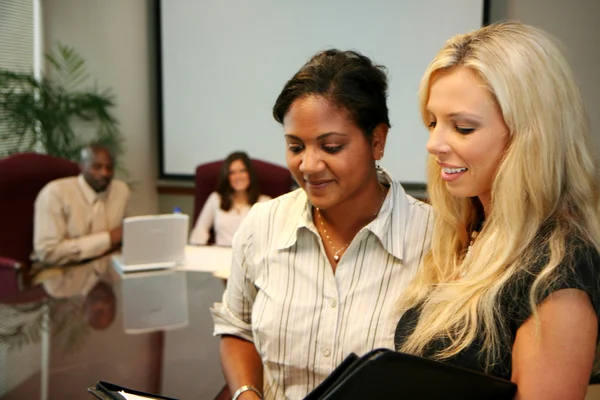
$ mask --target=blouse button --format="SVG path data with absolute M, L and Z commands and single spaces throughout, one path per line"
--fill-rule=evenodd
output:
M 324 349 L 323 354 L 325 357 L 329 357 L 331 355 L 331 351 L 328 349 Z

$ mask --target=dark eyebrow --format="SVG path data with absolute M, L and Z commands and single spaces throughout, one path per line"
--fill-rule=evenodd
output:
M 321 134 L 317 138 L 317 140 L 321 140 L 326 138 L 330 136 L 347 136 L 347 134 L 346 133 L 336 132 L 329 132 Z M 289 139 L 297 140 L 298 141 L 303 141 L 299 137 L 292 134 L 285 134 L 284 136 Z

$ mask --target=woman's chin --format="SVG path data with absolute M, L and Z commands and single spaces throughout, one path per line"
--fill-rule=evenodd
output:
M 236 187 L 235 186 L 231 187 L 233 188 L 235 193 L 244 193 L 248 190 L 248 186 L 240 186 Z
M 453 197 L 462 198 L 473 197 L 477 195 L 472 193 L 474 192 L 474 191 L 464 187 L 460 187 L 456 185 L 452 185 L 447 183 L 446 186 L 447 191 L 448 190 L 449 194 L 453 196 Z

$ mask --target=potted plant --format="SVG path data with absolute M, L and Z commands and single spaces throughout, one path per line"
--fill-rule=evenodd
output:
M 48 74 L 38 79 L 33 74 L 0 69 L 0 144 L 4 145 L 4 152 L 0 157 L 17 152 L 30 151 L 38 151 L 54 156 L 79 161 L 81 148 L 93 141 L 107 146 L 118 158 L 123 149 L 123 140 L 118 127 L 118 123 L 112 113 L 115 104 L 114 97 L 110 90 L 99 91 L 96 87 L 81 89 L 90 77 L 83 59 L 73 48 L 59 43 L 56 47 L 56 54 L 47 53 L 46 57 L 49 67 Z

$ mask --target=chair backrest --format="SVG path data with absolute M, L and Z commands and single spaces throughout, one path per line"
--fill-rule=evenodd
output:
M 288 169 L 281 166 L 253 158 L 252 162 L 257 174 L 260 187 L 261 193 L 269 196 L 273 198 L 277 197 L 290 191 L 293 186 L 293 179 Z M 223 161 L 222 160 L 199 165 L 196 169 L 195 180 L 195 197 L 193 223 L 191 226 L 194 226 L 198 216 L 204 204 L 210 193 L 216 190 L 218 179 Z
M 38 193 L 46 184 L 55 179 L 78 175 L 80 171 L 78 164 L 71 161 L 37 153 L 20 153 L 0 159 L 0 256 L 9 257 L 27 266 L 33 249 L 34 204 Z

